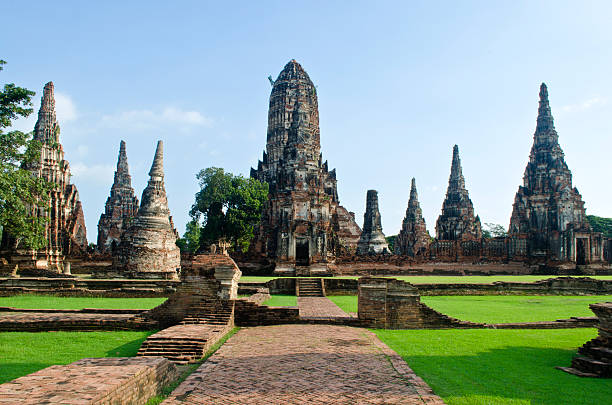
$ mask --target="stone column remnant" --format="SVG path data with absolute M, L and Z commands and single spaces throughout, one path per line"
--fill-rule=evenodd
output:
M 150 179 L 147 186 L 143 192 L 140 207 L 136 216 L 121 238 L 121 242 L 113 255 L 113 269 L 129 278 L 144 278 L 177 279 L 180 266 L 180 252 L 176 244 L 178 236 L 171 218 L 164 183 L 163 158 L 163 142 L 159 140 L 152 166 L 149 173 Z
M 120 242 L 121 235 L 130 222 L 137 214 L 139 206 L 139 202 L 132 187 L 126 151 L 126 143 L 122 140 L 120 143 L 120 147 L 116 170 L 114 176 L 114 181 L 111 188 L 110 195 L 107 199 L 105 206 L 105 211 L 101 214 L 98 226 L 98 230 L 97 249 L 103 253 L 109 253 L 113 251 Z
M 381 218 L 378 205 L 378 195 L 376 190 L 368 190 L 366 200 L 366 210 L 364 214 L 364 221 L 363 230 L 357 246 L 357 254 L 363 255 L 368 254 L 388 253 L 388 245 L 386 241 L 385 236 L 382 231 Z
M 422 211 L 419 204 L 415 178 L 412 178 L 410 196 L 406 213 L 401 229 L 396 239 L 394 248 L 396 254 L 401 255 L 415 256 L 418 252 L 426 250 L 430 242 L 430 237 L 427 231 L 425 221 L 422 215 Z
M 474 215 L 474 210 L 472 202 L 469 197 L 468 191 L 465 186 L 465 181 L 462 171 L 458 145 L 454 145 L 450 177 L 446 195 L 442 208 L 442 212 L 437 221 L 436 226 L 436 234 L 438 240 L 478 240 L 482 238 L 482 234 L 481 225 L 479 217 Z

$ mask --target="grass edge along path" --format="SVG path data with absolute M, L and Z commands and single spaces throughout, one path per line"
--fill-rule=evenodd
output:
M 380 277 L 393 278 L 408 282 L 415 284 L 487 284 L 498 281 L 513 282 L 524 282 L 529 283 L 547 279 L 561 277 L 556 275 L 502 275 L 480 276 L 476 275 L 456 276 L 435 276 L 433 275 L 417 276 L 385 275 Z M 290 277 L 268 276 L 242 276 L 239 282 L 259 282 L 263 283 L 278 278 L 312 278 L 310 277 Z M 595 276 L 579 275 L 572 275 L 568 277 L 589 277 L 595 279 L 612 281 L 612 275 L 599 275 Z M 335 277 L 313 277 L 316 278 L 356 279 L 362 276 L 337 276 Z
M 167 299 L 166 297 L 150 298 L 135 298 L 81 297 L 68 297 L 52 295 L 36 294 L 24 294 L 4 297 L 0 297 L 0 306 L 27 309 L 79 309 L 88 308 L 111 309 L 150 309 L 162 304 Z
M 198 362 L 184 366 L 185 368 L 177 380 L 170 384 L 162 388 L 162 393 L 150 398 L 146 403 L 146 405 L 156 405 L 160 404 L 183 382 L 195 371 L 211 356 L 231 337 L 241 328 L 235 327 L 231 330 L 212 346 Z
M 0 332 L 0 383 L 4 383 L 40 370 L 50 366 L 68 364 L 83 358 L 108 357 L 130 357 L 135 356 L 143 341 L 157 331 L 103 331 L 81 332 L 65 331 L 61 332 Z
M 450 405 L 485 404 L 567 404 L 584 405 L 609 403 L 612 393 L 612 382 L 606 379 L 582 378 L 568 374 L 554 368 L 559 365 L 568 366 L 577 348 L 597 334 L 596 328 L 582 329 L 527 330 L 372 330 L 378 337 L 401 356 L 417 374 L 427 382 L 437 395 Z
M 421 302 L 446 315 L 465 321 L 488 323 L 504 323 L 550 321 L 561 319 L 567 319 L 574 316 L 579 317 L 590 317 L 595 316 L 589 308 L 589 304 L 600 302 L 612 301 L 612 296 L 573 296 L 494 295 L 490 296 L 421 296 Z M 327 296 L 345 312 L 358 312 L 357 296 L 352 296 Z

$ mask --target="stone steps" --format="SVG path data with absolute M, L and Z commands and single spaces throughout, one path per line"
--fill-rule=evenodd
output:
M 577 369 L 584 373 L 606 378 L 612 377 L 612 362 L 593 359 L 592 357 L 576 356 L 572 361 L 572 368 Z
M 322 280 L 318 278 L 301 278 L 297 280 L 298 284 L 298 296 L 305 297 L 321 297 L 325 296 L 323 291 Z

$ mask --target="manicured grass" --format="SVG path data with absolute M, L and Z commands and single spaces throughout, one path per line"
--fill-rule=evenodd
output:
M 37 333 L 21 332 L 0 332 L 0 384 L 53 365 L 67 364 L 83 358 L 96 357 L 125 357 L 134 356 L 142 343 L 153 331 L 104 331 L 100 332 L 41 332 Z
M 594 316 L 588 305 L 592 303 L 612 301 L 612 296 L 423 296 L 420 301 L 444 314 L 463 320 L 476 322 L 495 323 L 551 321 L 558 319 L 565 319 L 575 316 Z M 328 298 L 346 312 L 358 312 L 358 303 L 357 296 L 329 296 Z
M 417 330 L 411 331 L 373 330 L 382 340 L 405 359 L 413 370 L 421 377 L 450 405 L 483 404 L 609 404 L 612 397 L 612 381 L 604 379 L 581 378 L 556 370 L 554 366 L 569 366 L 577 348 L 597 334 L 596 329 L 559 329 L 555 330 Z
M 63 297 L 47 295 L 16 295 L 18 296 L 0 297 L 0 306 L 30 309 L 73 309 L 92 308 L 115 309 L 148 309 L 156 307 L 165 301 L 166 297 L 156 298 L 115 298 L 93 297 Z
M 588 305 L 594 303 L 612 301 L 612 296 L 423 296 L 421 301 L 431 307 L 447 315 L 463 320 L 478 322 L 497 323 L 520 322 L 552 321 L 558 319 L 565 319 L 575 316 L 594 316 Z
M 352 312 L 357 314 L 358 310 L 358 301 L 357 296 L 353 295 L 347 296 L 326 296 L 344 311 L 348 313 Z
M 440 284 L 459 283 L 480 284 L 492 283 L 497 281 L 516 282 L 533 282 L 545 279 L 557 277 L 556 276 L 536 275 L 509 275 L 507 276 L 500 275 L 496 276 L 385 276 L 387 277 L 394 278 L 416 284 Z M 264 282 L 281 277 L 258 276 L 242 276 L 240 282 Z M 588 276 L 592 278 L 606 280 L 612 280 L 612 276 Z M 355 279 L 360 278 L 357 276 L 342 276 L 334 278 Z M 582 277 L 580 276 L 572 276 L 575 277 Z
M 263 305 L 270 306 L 297 306 L 297 297 L 293 295 L 272 295 L 270 299 L 264 302 Z

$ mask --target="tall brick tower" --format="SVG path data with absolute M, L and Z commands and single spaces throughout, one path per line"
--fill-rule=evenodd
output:
M 446 196 L 442 208 L 442 212 L 437 221 L 436 226 L 437 240 L 476 240 L 482 237 L 481 223 L 479 217 L 474 215 L 474 208 L 465 185 L 465 181 L 462 171 L 461 163 L 458 146 L 454 144 L 450 177 Z
M 269 106 L 266 150 L 256 170 L 251 168 L 251 177 L 269 184 L 269 198 L 263 209 L 262 219 L 251 248 L 252 253 L 268 257 L 277 263 L 277 272 L 295 273 L 295 266 L 309 266 L 315 263 L 329 263 L 344 248 L 355 248 L 360 231 L 352 216 L 339 205 L 335 168 L 329 172 L 327 162 L 323 161 L 321 153 L 317 90 L 306 72 L 295 60 L 290 60 L 273 83 Z
M 559 143 L 549 102 L 547 86 L 542 82 L 540 89 L 538 115 L 533 144 L 523 178 L 523 185 L 519 187 L 515 197 L 509 229 L 510 236 L 527 236 L 528 256 L 535 258 L 576 262 L 580 264 L 603 260 L 603 250 L 601 234 L 593 233 L 587 220 L 583 200 L 577 189 L 572 186 L 572 175 L 564 159 L 564 154 Z

